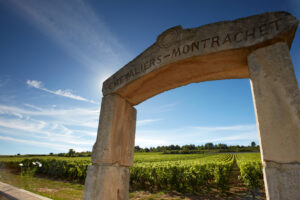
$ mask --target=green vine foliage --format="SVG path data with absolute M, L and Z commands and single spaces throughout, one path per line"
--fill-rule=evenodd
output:
M 130 185 L 132 190 L 139 189 L 153 191 L 176 191 L 184 193 L 191 192 L 195 193 L 209 190 L 216 187 L 222 193 L 228 191 L 229 187 L 229 181 L 234 163 L 235 158 L 241 173 L 240 179 L 250 191 L 255 192 L 262 184 L 262 169 L 259 154 L 216 154 L 172 155 L 150 154 L 152 153 L 136 154 L 134 164 L 130 169 Z M 24 158 L 19 157 L 3 158 L 0 159 L 0 166 L 19 169 L 21 173 L 34 175 L 36 173 L 44 174 L 51 177 L 84 183 L 87 172 L 87 168 L 91 163 L 90 158 L 71 157 L 73 158 L 49 156 L 40 157 Z M 42 167 L 38 167 L 36 163 L 40 163 Z M 21 162 L 23 166 L 19 166 Z

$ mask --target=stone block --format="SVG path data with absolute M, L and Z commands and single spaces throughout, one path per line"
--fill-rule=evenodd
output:
M 124 99 L 117 95 L 112 94 L 107 96 L 103 97 L 102 102 L 99 123 L 97 138 L 96 142 L 93 147 L 92 160 L 93 163 L 101 164 L 104 163 L 113 164 L 117 163 L 123 166 L 130 166 L 133 164 L 134 144 L 135 137 L 136 119 L 136 109 L 132 106 Z
M 300 198 L 300 164 L 282 164 L 271 162 L 265 162 L 264 165 L 264 171 L 265 179 L 268 181 L 265 181 L 267 199 L 276 200 L 299 200 Z
M 263 161 L 273 161 L 279 163 L 300 163 L 300 150 L 299 146 L 300 142 L 300 94 L 293 66 L 289 52 L 289 48 L 287 44 L 283 43 L 276 43 L 276 44 L 256 50 L 248 56 L 248 63 L 255 108 L 256 116 L 259 132 L 262 157 Z
M 238 78 L 248 78 L 247 55 L 255 49 L 270 45 L 280 41 L 286 42 L 291 45 L 298 23 L 296 18 L 286 12 L 268 12 L 262 14 L 238 19 L 231 21 L 224 21 L 193 28 L 184 29 L 180 26 L 173 27 L 165 31 L 158 36 L 156 42 L 105 81 L 102 88 L 104 96 L 112 93 L 116 93 L 127 99 L 132 105 L 136 105 L 147 99 L 160 93 L 174 88 L 192 83 L 214 80 Z
M 105 165 L 92 165 L 88 167 L 87 177 L 85 183 L 84 200 L 129 200 L 129 180 L 130 176 L 128 167 L 113 166 Z

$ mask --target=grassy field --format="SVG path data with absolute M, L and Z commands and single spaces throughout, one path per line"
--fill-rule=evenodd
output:
M 219 154 L 171 154 L 149 153 L 136 153 L 133 166 L 131 169 L 130 179 L 131 191 L 130 195 L 131 199 L 245 199 L 255 197 L 259 199 L 264 199 L 260 157 L 259 153 Z M 0 162 L 2 166 L 0 174 L 0 181 L 5 182 L 54 199 L 81 199 L 83 192 L 83 184 L 86 174 L 87 165 L 91 164 L 90 157 L 74 157 L 41 156 L 39 157 L 0 157 Z M 37 166 L 39 162 L 42 166 Z M 19 166 L 21 162 L 23 166 Z

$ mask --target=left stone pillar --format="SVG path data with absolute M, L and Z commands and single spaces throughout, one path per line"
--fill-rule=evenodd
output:
M 129 180 L 130 176 L 128 167 L 133 165 L 134 147 L 136 120 L 136 109 L 120 96 L 115 94 L 111 94 L 103 97 L 102 102 L 99 123 L 96 142 L 93 147 L 92 158 L 92 165 L 88 167 L 87 178 L 86 176 L 84 198 L 86 200 L 125 200 L 129 199 Z

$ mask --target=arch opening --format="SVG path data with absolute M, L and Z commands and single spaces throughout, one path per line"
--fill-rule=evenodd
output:
M 288 13 L 284 12 L 271 12 L 231 21 L 226 21 L 191 29 L 183 29 L 179 27 L 174 27 L 159 35 L 156 42 L 135 59 L 121 69 L 103 83 L 103 96 L 97 138 L 93 147 L 92 160 L 93 165 L 89 166 L 85 186 L 85 199 L 100 199 L 119 200 L 128 199 L 129 181 L 129 168 L 133 163 L 135 130 L 136 126 L 136 110 L 133 106 L 138 104 L 149 98 L 168 90 L 191 83 L 215 80 L 241 78 L 250 78 L 255 110 L 256 119 L 259 132 L 261 156 L 264 168 L 264 177 L 267 199 L 297 199 L 300 195 L 298 188 L 300 187 L 300 148 L 298 148 L 300 141 L 300 93 L 289 52 L 298 23 L 297 19 Z M 191 50 L 194 45 L 195 51 Z

